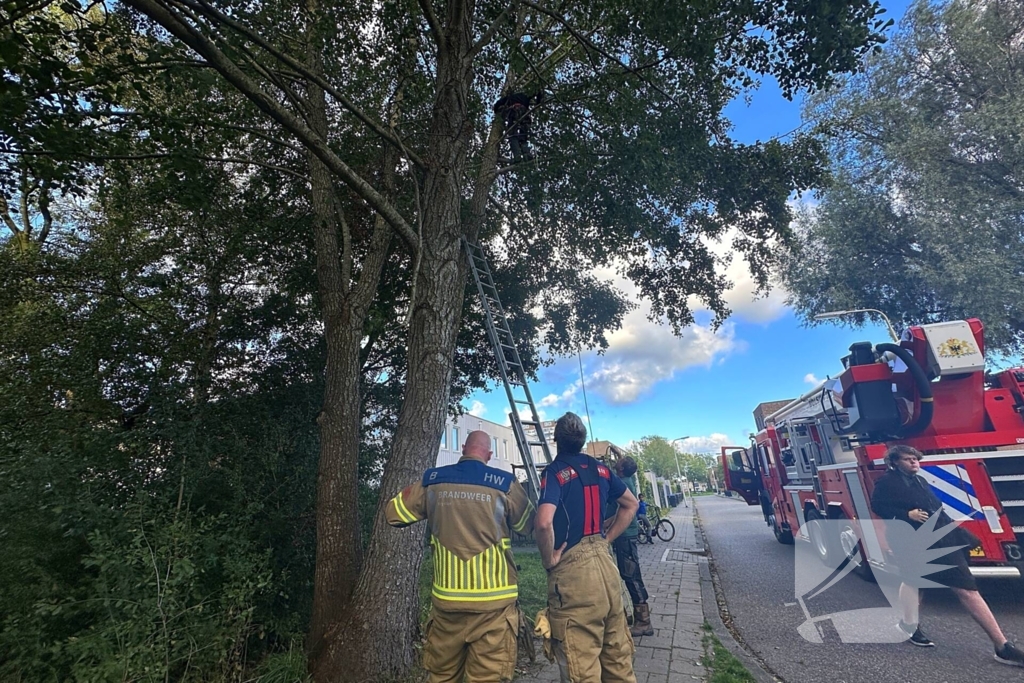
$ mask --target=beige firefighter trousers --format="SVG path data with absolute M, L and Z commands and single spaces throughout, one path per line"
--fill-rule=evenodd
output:
M 517 637 L 519 626 L 519 612 L 516 603 L 484 613 L 452 612 L 434 609 L 426 627 L 426 641 L 423 653 L 423 666 L 430 674 L 429 683 L 462 683 L 463 679 L 476 683 L 499 683 L 512 680 L 517 654 Z
M 606 540 L 598 535 L 586 537 L 577 545 L 567 551 L 548 575 L 548 614 L 552 635 L 552 645 L 563 683 L 636 683 L 632 664 L 634 648 L 622 602 L 620 576 Z

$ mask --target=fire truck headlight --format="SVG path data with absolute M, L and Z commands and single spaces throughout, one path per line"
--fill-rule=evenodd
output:
M 1000 534 L 1003 532 L 1003 528 L 1001 524 L 998 511 L 993 506 L 983 506 L 982 509 L 983 513 L 991 531 L 995 534 Z

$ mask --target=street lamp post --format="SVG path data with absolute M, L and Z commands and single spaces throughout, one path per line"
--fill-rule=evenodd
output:
M 893 342 L 899 343 L 899 338 L 887 316 L 880 310 L 868 308 L 862 309 L 839 310 L 822 313 L 813 316 L 815 320 L 822 320 L 841 317 L 859 313 L 870 313 L 875 314 L 883 320 Z
M 688 503 L 686 497 L 685 485 L 686 479 L 682 475 L 678 457 L 679 453 L 673 446 L 677 468 L 677 474 L 681 482 L 682 497 L 684 503 L 684 507 L 688 507 Z M 672 440 L 670 443 L 687 439 L 690 436 L 684 436 Z

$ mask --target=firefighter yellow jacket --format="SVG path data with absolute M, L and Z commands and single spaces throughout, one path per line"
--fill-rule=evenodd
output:
M 512 474 L 490 467 L 476 459 L 464 457 L 456 464 L 427 470 L 421 482 L 407 487 L 388 502 L 386 510 L 387 522 L 393 526 L 402 527 L 424 520 L 428 523 L 433 554 L 433 574 L 432 597 L 435 608 L 450 611 L 484 612 L 501 608 L 515 601 L 518 595 L 517 576 L 510 540 L 510 529 L 522 534 L 529 534 L 533 528 L 534 509 L 523 488 Z

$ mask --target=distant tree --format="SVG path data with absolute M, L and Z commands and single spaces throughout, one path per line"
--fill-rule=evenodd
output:
M 908 324 L 974 317 L 983 319 L 989 349 L 1010 353 L 1024 352 L 1024 157 L 1021 116 L 1024 106 L 1024 4 L 1015 0 L 955 0 L 933 3 L 921 0 L 911 7 L 897 37 L 879 54 L 869 59 L 865 73 L 849 78 L 842 87 L 811 100 L 805 116 L 828 134 L 835 182 L 820 197 L 820 203 L 799 213 L 796 230 L 798 247 L 780 271 L 794 304 L 805 319 L 827 310 L 868 307 L 881 309 L 894 320 Z
M 676 464 L 675 457 L 676 451 L 665 437 L 653 435 L 644 437 L 634 444 L 631 450 L 633 454 L 642 465 L 644 470 L 653 472 L 659 477 L 670 479 L 676 477 Z
M 708 479 L 707 467 L 708 467 L 706 458 L 698 454 L 688 453 L 680 453 L 679 460 L 683 475 L 691 482 L 706 482 Z
M 655 435 L 644 437 L 633 444 L 630 452 L 638 461 L 644 471 L 650 471 L 665 479 L 676 480 L 680 474 L 692 482 L 703 481 L 707 480 L 707 465 L 704 457 L 700 455 L 680 452 L 667 438 Z

